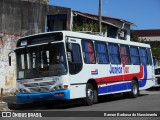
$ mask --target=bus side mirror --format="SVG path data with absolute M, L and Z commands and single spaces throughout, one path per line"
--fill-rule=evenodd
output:
M 11 66 L 11 54 L 15 52 L 13 51 L 9 52 L 8 54 L 9 66 Z
M 71 62 L 72 62 L 72 57 L 71 52 L 67 52 L 68 61 Z
M 68 52 L 67 53 L 68 61 L 71 62 L 72 62 L 72 53 L 71 55 L 72 47 L 72 43 L 69 43 L 68 41 L 67 46 Z
M 9 58 L 8 57 L 9 61 L 9 66 L 11 66 L 11 56 L 8 56 Z
M 71 43 L 67 43 L 67 46 L 68 50 L 72 51 L 72 44 Z

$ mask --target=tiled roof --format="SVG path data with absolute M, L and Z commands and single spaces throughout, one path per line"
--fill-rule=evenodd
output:
M 160 29 L 153 29 L 151 30 L 133 30 L 133 31 L 137 36 L 138 37 L 143 37 L 156 36 L 160 36 Z
M 111 19 L 119 21 L 126 23 L 130 25 L 135 25 L 135 24 L 125 20 L 117 18 L 110 17 L 106 16 L 102 16 L 102 20 L 104 20 L 101 22 L 107 22 L 107 19 Z M 87 17 L 91 17 L 89 18 L 94 19 L 98 20 L 98 15 L 87 13 L 82 12 L 78 11 L 74 11 L 73 9 L 73 13 L 83 15 Z

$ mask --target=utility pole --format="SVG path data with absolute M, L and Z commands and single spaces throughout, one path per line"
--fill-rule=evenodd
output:
M 101 28 L 102 15 L 102 0 L 99 0 L 99 33 L 101 36 L 101 30 L 102 26 Z

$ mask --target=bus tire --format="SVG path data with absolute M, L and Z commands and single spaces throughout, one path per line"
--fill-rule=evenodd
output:
M 135 98 L 138 97 L 139 93 L 139 88 L 137 83 L 134 79 L 132 82 L 131 91 L 129 94 L 131 98 Z
M 94 104 L 98 103 L 98 94 L 96 89 L 94 89 Z
M 86 96 L 83 100 L 83 103 L 88 106 L 90 106 L 99 101 L 98 100 L 97 92 L 94 88 L 92 84 L 88 83 L 86 86 Z

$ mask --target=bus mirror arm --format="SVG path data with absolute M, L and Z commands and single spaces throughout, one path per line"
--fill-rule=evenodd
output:
M 67 52 L 68 60 L 70 62 L 72 62 L 72 57 L 71 52 Z
M 72 51 L 72 44 L 71 43 L 67 43 L 67 46 L 68 50 Z

